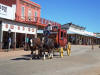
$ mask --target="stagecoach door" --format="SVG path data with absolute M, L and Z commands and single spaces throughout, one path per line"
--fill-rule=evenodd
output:
M 66 46 L 67 40 L 66 36 L 66 32 L 62 31 L 61 32 L 59 38 L 60 47 L 61 46 Z

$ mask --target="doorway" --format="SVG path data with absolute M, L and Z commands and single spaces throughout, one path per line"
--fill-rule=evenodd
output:
M 23 33 L 16 33 L 16 48 L 20 48 L 24 47 L 25 43 L 25 34 Z

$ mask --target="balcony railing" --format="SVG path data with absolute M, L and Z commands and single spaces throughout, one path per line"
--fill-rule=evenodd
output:
M 43 26 L 49 25 L 48 24 L 49 22 L 52 26 L 53 25 L 61 27 L 61 23 L 60 25 L 59 23 L 48 20 L 47 20 L 43 18 L 31 16 L 32 17 L 27 17 L 17 16 L 16 14 L 16 21 L 25 23 L 30 24 L 38 25 Z

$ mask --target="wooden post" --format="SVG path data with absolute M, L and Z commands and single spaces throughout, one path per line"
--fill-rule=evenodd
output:
M 14 50 L 16 50 L 16 31 L 14 34 Z
M 92 37 L 92 50 L 94 50 L 94 41 Z
M 26 51 L 27 46 L 26 42 L 27 34 L 25 32 L 25 44 L 24 48 Z
M 4 31 L 0 30 L 0 51 L 2 51 L 2 47 L 3 39 L 3 32 Z
M 2 25 L 2 21 L 0 21 L 0 51 L 2 51 L 2 47 L 3 37 Z

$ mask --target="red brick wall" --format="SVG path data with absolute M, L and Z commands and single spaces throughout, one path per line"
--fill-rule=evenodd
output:
M 16 14 L 18 16 L 20 16 L 19 19 L 20 17 L 20 21 L 21 19 L 21 7 L 24 6 L 25 8 L 25 17 L 28 17 L 28 11 L 30 8 L 32 12 L 32 16 L 33 18 L 36 10 L 37 12 L 37 17 L 40 17 L 41 9 L 40 5 L 37 4 L 29 0 L 17 0 L 16 5 L 17 3 L 17 7 Z M 26 3 L 22 3 L 21 1 L 26 1 Z M 39 6 L 38 7 L 34 6 L 35 5 Z M 32 5 L 32 4 L 33 4 L 34 5 Z M 35 8 L 32 8 L 33 7 Z
M 12 6 L 12 4 L 16 4 L 16 0 L 0 0 L 0 3 L 8 6 Z

